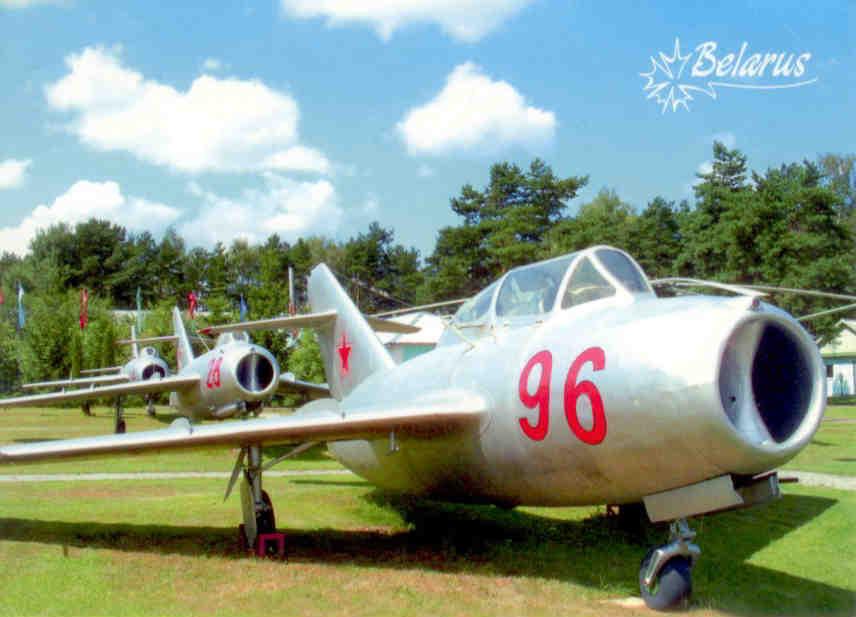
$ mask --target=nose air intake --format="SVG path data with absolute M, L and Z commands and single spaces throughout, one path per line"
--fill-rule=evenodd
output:
M 805 333 L 796 325 L 766 317 L 743 322 L 736 328 L 727 341 L 720 366 L 719 381 L 720 398 L 725 413 L 744 438 L 756 444 L 773 442 L 783 444 L 796 437 L 802 427 L 821 413 L 823 404 L 823 374 L 819 356 Z
M 148 380 L 153 377 L 157 376 L 157 377 L 161 378 L 165 377 L 165 372 L 163 368 L 157 365 L 151 364 L 145 367 L 142 372 L 142 380 Z
M 238 361 L 236 372 L 236 378 L 241 388 L 250 393 L 260 393 L 266 391 L 271 385 L 275 376 L 275 370 L 271 361 L 266 357 L 253 351 L 247 354 Z

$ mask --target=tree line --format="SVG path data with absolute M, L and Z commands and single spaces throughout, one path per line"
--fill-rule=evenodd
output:
M 611 244 L 632 254 L 650 277 L 682 276 L 745 284 L 757 283 L 852 293 L 856 282 L 856 176 L 853 155 L 826 154 L 814 160 L 782 164 L 763 173 L 750 172 L 745 155 L 716 141 L 710 171 L 698 175 L 693 198 L 676 203 L 659 196 L 637 211 L 613 189 L 604 188 L 572 215 L 569 206 L 590 179 L 582 174 L 563 177 L 538 158 L 525 168 L 505 162 L 492 165 L 486 187 L 465 186 L 449 202 L 460 222 L 440 230 L 432 253 L 423 260 L 416 249 L 395 242 L 394 232 L 375 222 L 368 229 L 341 243 L 324 237 L 304 237 L 291 244 L 274 235 L 258 246 L 237 239 L 231 246 L 189 247 L 173 229 L 158 242 L 149 232 L 133 234 L 115 223 L 94 219 L 72 226 L 61 224 L 38 232 L 24 258 L 7 252 L 0 257 L 0 389 L 15 390 L 22 382 L 77 374 L 81 368 L 112 365 L 127 355 L 113 344 L 117 338 L 126 336 L 128 324 L 115 321 L 111 309 L 136 309 L 138 299 L 147 312 L 144 335 L 170 332 L 170 307 L 185 306 L 192 290 L 209 316 L 196 320 L 195 326 L 237 318 L 242 297 L 250 319 L 285 313 L 289 302 L 287 278 L 288 267 L 295 269 L 296 305 L 304 305 L 306 274 L 322 260 L 333 269 L 362 310 L 367 313 L 472 295 L 512 267 L 599 244 Z M 306 377 L 317 377 L 310 340 L 289 348 L 282 333 L 264 333 L 257 338 L 277 355 L 281 363 Z M 821 300 L 795 296 L 776 297 L 779 305 L 799 316 L 829 306 Z M 88 289 L 90 322 L 84 331 L 78 324 L 80 288 Z M 830 334 L 838 317 L 834 316 L 810 322 L 816 334 Z M 25 326 L 19 329 L 16 296 L 19 285 L 24 288 Z

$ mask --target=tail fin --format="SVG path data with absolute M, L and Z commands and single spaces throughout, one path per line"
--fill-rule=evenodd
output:
M 181 313 L 177 306 L 173 308 L 173 325 L 176 338 L 176 344 L 177 372 L 182 370 L 186 366 L 193 360 L 194 356 L 181 315 Z
M 135 324 L 130 326 L 131 332 L 131 336 L 132 358 L 139 358 L 139 346 L 137 342 L 137 337 L 136 328 Z
M 308 295 L 312 310 L 316 312 L 334 310 L 338 313 L 333 323 L 317 330 L 328 385 L 333 396 L 340 400 L 370 375 L 380 370 L 392 368 L 395 363 L 370 326 L 326 265 L 320 264 L 311 271 L 308 284 Z

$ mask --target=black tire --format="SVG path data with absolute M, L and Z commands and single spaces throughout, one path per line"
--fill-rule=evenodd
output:
M 645 571 L 653 553 L 653 548 L 642 561 L 639 573 L 639 586 L 642 597 L 648 607 L 654 610 L 664 611 L 685 609 L 688 605 L 692 590 L 691 577 L 691 563 L 687 557 L 675 557 L 669 560 L 661 569 L 652 587 L 645 586 L 643 579 Z
M 115 432 L 117 434 L 122 434 L 126 432 L 126 425 L 125 420 L 120 420 L 116 423 Z
M 272 501 L 267 492 L 263 490 L 262 493 L 262 499 L 266 507 L 261 511 L 257 517 L 257 531 L 259 534 L 266 533 L 272 533 L 276 531 L 275 515 Z

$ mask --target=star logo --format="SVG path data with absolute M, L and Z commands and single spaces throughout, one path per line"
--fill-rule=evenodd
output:
M 340 359 L 341 369 L 342 375 L 347 375 L 349 372 L 349 359 L 352 347 L 347 338 L 346 334 L 343 332 L 337 349 Z
M 650 71 L 639 75 L 646 78 L 647 82 L 643 88 L 644 92 L 649 92 L 647 99 L 654 98 L 662 107 L 662 114 L 669 109 L 674 112 L 680 106 L 689 111 L 688 102 L 694 99 L 688 90 L 699 88 L 681 82 L 684 70 L 692 54 L 681 55 L 679 39 L 676 37 L 673 54 L 669 57 L 663 52 L 659 52 L 658 58 L 650 57 L 652 67 Z

